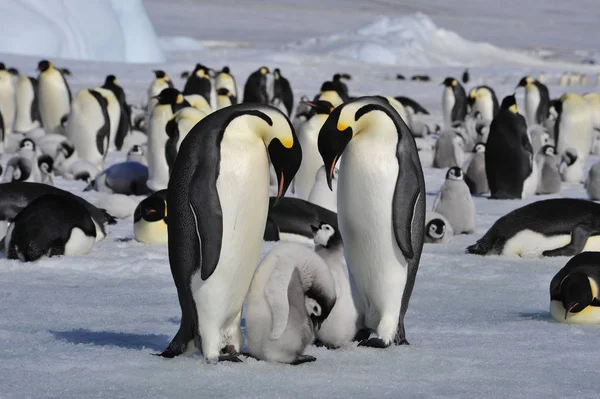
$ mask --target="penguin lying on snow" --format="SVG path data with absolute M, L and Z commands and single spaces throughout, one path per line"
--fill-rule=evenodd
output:
M 146 195 L 152 192 L 146 185 L 148 177 L 148 167 L 137 162 L 123 162 L 111 166 L 96 176 L 96 177 L 83 191 L 88 191 L 92 190 L 110 193 L 129 195 Z
M 483 237 L 475 244 L 467 247 L 467 253 L 482 255 L 518 255 L 524 257 L 551 256 L 572 256 L 583 251 L 600 251 L 600 204 L 585 200 L 561 198 L 539 201 L 517 209 L 498 219 Z
M 91 251 L 97 239 L 96 226 L 86 207 L 76 198 L 62 195 L 44 195 L 37 198 L 18 214 L 12 223 L 8 228 L 5 239 L 6 255 L 8 259 L 19 259 L 25 262 L 35 261 L 44 256 L 51 257 L 57 255 L 85 255 Z
M 425 243 L 445 243 L 452 240 L 454 236 L 454 232 L 451 224 L 444 216 L 436 212 L 426 212 L 425 229 Z
M 558 322 L 570 324 L 600 324 L 600 252 L 583 252 L 570 259 L 567 263 L 553 278 L 550 284 L 550 314 Z
M 139 203 L 134 212 L 134 237 L 137 241 L 150 244 L 164 243 L 168 243 L 167 218 L 167 190 L 161 190 L 154 193 Z
M 270 251 L 256 269 L 247 298 L 246 323 L 249 354 L 258 359 L 296 365 L 317 360 L 316 358 L 302 353 L 314 339 L 314 333 L 328 317 L 336 302 L 336 292 L 333 278 L 325 261 L 312 250 L 296 244 L 283 244 Z

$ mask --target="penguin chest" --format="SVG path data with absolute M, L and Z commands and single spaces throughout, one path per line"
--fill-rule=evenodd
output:
M 537 124 L 536 115 L 537 110 L 540 102 L 540 96 L 539 92 L 536 88 L 532 87 L 526 89 L 525 102 L 525 109 L 527 124 L 532 125 Z
M 442 103 L 444 122 L 446 127 L 450 126 L 452 122 L 452 118 L 451 114 L 456 101 L 453 91 L 449 88 L 445 88 L 443 94 L 442 99 Z
M 68 91 L 66 87 L 63 79 L 57 71 L 48 76 L 41 77 L 39 83 L 39 98 L 40 112 L 43 120 L 44 128 L 49 129 L 51 132 L 60 125 L 60 121 L 63 116 L 69 113 L 70 108 Z
M 142 219 L 135 223 L 134 224 L 134 236 L 137 241 L 150 244 L 163 244 L 168 242 L 168 235 L 167 224 L 162 220 L 154 222 L 149 222 L 143 219 Z
M 600 324 L 600 307 L 593 306 L 589 306 L 577 313 L 567 313 L 560 301 L 552 300 L 550 306 L 550 312 L 553 319 L 558 322 L 568 324 Z
M 64 251 L 64 255 L 68 256 L 81 255 L 85 255 L 89 253 L 92 249 L 96 241 L 96 237 L 86 235 L 82 230 L 77 227 L 71 229 L 70 235 L 68 239 L 65 244 Z
M 325 122 L 325 118 L 320 115 L 315 115 L 302 126 L 299 136 L 299 142 L 302 148 L 302 160 L 301 165 L 295 177 L 295 193 L 299 198 L 307 200 L 315 181 L 315 177 L 318 170 L 323 164 L 322 159 L 318 151 L 317 142 L 320 129 Z

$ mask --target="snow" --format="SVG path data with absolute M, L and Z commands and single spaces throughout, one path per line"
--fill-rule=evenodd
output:
M 482 236 L 498 217 L 529 202 L 557 196 L 540 196 L 516 201 L 491 201 L 482 196 L 474 198 L 477 213 L 475 234 L 457 237 L 449 244 L 426 244 L 406 320 L 408 346 L 379 350 L 353 347 L 336 351 L 310 347 L 308 353 L 317 357 L 317 362 L 296 367 L 246 360 L 241 364 L 206 365 L 200 356 L 170 359 L 151 356 L 164 349 L 178 329 L 180 312 L 165 245 L 146 245 L 134 241 L 131 216 L 108 228 L 108 237 L 95 245 L 90 255 L 46 259 L 30 264 L 0 258 L 0 398 L 105 398 L 188 397 L 301 398 L 428 397 L 465 398 L 598 397 L 594 376 L 600 356 L 597 326 L 566 325 L 553 322 L 549 314 L 549 281 L 569 258 L 531 259 L 467 256 L 464 249 Z M 551 98 L 567 91 L 583 92 L 600 90 L 593 86 L 598 67 L 576 63 L 583 57 L 594 56 L 590 38 L 600 36 L 600 27 L 589 20 L 600 11 L 596 2 L 586 1 L 577 9 L 566 3 L 535 1 L 530 2 L 422 1 L 361 2 L 357 0 L 324 2 L 283 0 L 274 3 L 249 0 L 246 9 L 233 0 L 219 2 L 176 0 L 166 8 L 162 0 L 146 0 L 144 4 L 163 45 L 169 41 L 168 62 L 155 64 L 169 73 L 178 88 L 184 85 L 178 74 L 199 62 L 214 68 L 229 65 L 240 86 L 258 66 L 279 67 L 290 80 L 296 96 L 316 94 L 322 82 L 341 70 L 354 76 L 348 83 L 352 95 L 378 94 L 411 96 L 432 113 L 424 120 L 439 123 L 442 119 L 440 82 L 447 76 L 459 76 L 466 63 L 473 63 L 470 86 L 490 84 L 500 98 L 513 92 L 521 76 L 546 72 Z M 72 90 L 99 85 L 110 72 L 116 74 L 131 103 L 141 106 L 155 66 L 60 60 L 59 65 L 70 68 Z M 428 211 L 447 171 L 427 168 L 425 172 Z M 392 65 L 354 56 L 352 49 L 365 45 L 376 55 L 396 45 L 387 55 L 400 64 Z M 564 71 L 587 72 L 590 86 L 560 87 L 557 80 Z M 56 179 L 56 184 L 93 202 L 103 199 L 104 193 L 84 192 L 85 183 Z M 33 72 L 38 58 L 2 54 L 6 65 Z M 389 80 L 396 74 L 427 73 L 433 78 L 431 83 Z M 588 198 L 582 185 L 564 185 L 560 197 Z M 125 152 L 109 154 L 107 166 L 125 160 Z M 19 35 L 28 36 L 39 23 L 31 18 L 28 30 L 19 30 Z M 546 30 L 551 19 L 560 29 Z M 351 56 L 336 54 L 339 45 Z M 600 158 L 591 155 L 587 167 Z M 261 257 L 273 246 L 264 245 Z M 401 59 L 398 49 L 410 55 Z

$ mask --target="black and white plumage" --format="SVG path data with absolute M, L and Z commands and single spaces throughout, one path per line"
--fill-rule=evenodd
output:
M 53 63 L 47 60 L 41 60 L 38 65 L 38 106 L 43 128 L 48 133 L 54 133 L 59 132 L 63 121 L 69 116 L 71 109 L 71 102 L 72 98 L 71 91 L 62 71 L 54 67 Z
M 536 194 L 552 194 L 560 192 L 561 186 L 561 177 L 557 166 L 556 157 L 556 148 L 550 145 L 544 145 L 536 156 L 536 161 L 539 172 L 539 182 L 536 190 Z
M 462 85 L 455 79 L 450 77 L 449 77 L 443 81 L 444 89 L 442 99 L 442 107 L 445 127 L 450 128 L 454 122 L 463 122 L 467 113 L 467 107 L 468 105 L 466 93 Z
M 13 130 L 17 133 L 27 133 L 41 126 L 41 119 L 39 111 L 38 98 L 38 79 L 26 75 L 22 75 L 17 79 L 16 86 L 16 101 L 15 120 Z
M 425 220 L 425 243 L 439 244 L 446 243 L 452 240 L 454 236 L 454 231 L 451 224 L 447 218 L 436 212 L 427 212 Z
M 473 153 L 464 175 L 464 179 L 472 195 L 481 195 L 489 192 L 489 187 L 487 179 L 485 164 L 485 153 L 486 145 L 483 143 L 477 143 L 473 149 Z
M 190 95 L 197 94 L 201 96 L 211 105 L 214 100 L 211 99 L 215 97 L 211 76 L 210 75 L 211 69 L 201 64 L 196 64 L 195 68 L 188 78 L 184 87 L 183 92 L 184 95 Z
M 499 103 L 494 90 L 490 86 L 482 85 L 471 89 L 469 92 L 468 101 L 472 114 L 474 115 L 478 113 L 484 121 L 491 122 L 497 114 L 499 110 Z
M 41 178 L 40 182 L 46 184 L 53 185 L 53 170 L 54 161 L 52 157 L 46 154 L 39 156 L 38 159 L 38 166 L 41 174 Z
M 139 242 L 151 244 L 163 244 L 168 242 L 168 232 L 167 227 L 168 223 L 167 214 L 167 190 L 161 190 L 152 194 L 140 202 L 137 206 L 134 212 L 134 219 L 133 223 L 134 233 L 134 238 Z
M 447 172 L 445 181 L 434 201 L 433 207 L 433 211 L 445 216 L 449 220 L 455 234 L 472 234 L 475 230 L 475 206 L 468 187 L 464 180 L 464 175 L 462 171 L 459 167 L 452 167 Z
M 217 91 L 217 95 L 223 95 L 218 92 L 224 93 L 222 92 L 226 91 L 231 103 L 230 105 L 238 103 L 238 90 L 236 81 L 228 66 L 224 66 L 221 71 L 218 72 L 215 78 L 215 90 Z M 218 108 L 223 108 L 218 105 L 218 100 L 217 103 Z
M 116 77 L 113 75 L 108 75 L 106 78 L 102 88 L 107 89 L 113 92 L 118 102 L 120 110 L 120 115 L 115 136 L 111 138 L 111 142 L 117 150 L 121 150 L 124 141 L 131 129 L 131 110 L 127 102 L 125 93 L 122 87 L 118 85 Z
M 243 103 L 250 104 L 250 103 L 259 104 L 269 104 L 269 99 L 267 89 L 267 75 L 269 71 L 268 67 L 262 66 L 248 77 L 244 87 L 244 94 Z
M 146 155 L 147 149 L 147 145 L 139 145 L 137 144 L 132 146 L 128 152 L 126 161 L 131 162 L 137 162 L 147 166 L 147 160 Z
M 292 89 L 288 79 L 283 76 L 279 68 L 276 68 L 273 72 L 274 77 L 273 80 L 273 97 L 269 103 L 287 113 L 287 117 L 291 117 L 293 108 L 294 98 Z
M 516 88 L 523 87 L 525 90 L 525 115 L 528 125 L 541 124 L 545 122 L 549 115 L 550 98 L 548 88 L 542 83 L 528 76 L 524 76 L 520 81 Z

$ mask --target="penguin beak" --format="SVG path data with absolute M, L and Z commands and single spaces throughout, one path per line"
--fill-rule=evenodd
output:
M 273 139 L 268 146 L 268 153 L 276 173 L 278 180 L 278 189 L 276 205 L 279 199 L 284 196 L 289 186 L 300 166 L 302 159 L 302 149 L 296 137 L 295 133 L 293 133 L 293 142 L 291 148 L 286 148 L 279 139 Z
M 353 135 L 351 127 L 339 122 L 342 107 L 337 107 L 330 114 L 319 132 L 318 143 L 318 148 L 324 162 L 327 173 L 327 184 L 332 191 L 332 181 L 337 161 L 352 138 Z

